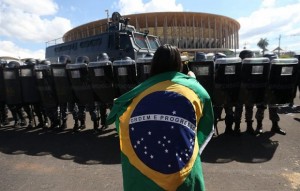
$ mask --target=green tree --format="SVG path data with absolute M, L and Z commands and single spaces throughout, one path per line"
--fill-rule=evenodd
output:
M 265 52 L 267 49 L 268 44 L 269 46 L 268 39 L 266 38 L 261 38 L 257 44 L 257 46 L 263 50 L 263 56 Z

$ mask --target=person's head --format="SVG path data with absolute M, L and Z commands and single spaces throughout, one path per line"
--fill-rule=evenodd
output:
M 254 57 L 254 55 L 253 51 L 249 50 L 242 50 L 239 55 L 239 56 L 242 60 L 246 58 L 250 58 Z
M 156 51 L 153 57 L 152 61 L 151 72 L 151 76 L 155 76 L 154 75 L 166 72 L 175 71 L 180 72 L 182 67 L 181 58 L 178 48 L 174 46 L 167 44 L 160 46 Z

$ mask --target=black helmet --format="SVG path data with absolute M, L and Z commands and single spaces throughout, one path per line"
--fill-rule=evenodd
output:
M 219 58 L 226 58 L 227 56 L 223 53 L 219 52 L 215 54 L 214 57 L 214 61 Z
M 36 59 L 36 64 L 40 64 L 42 60 L 40 59 Z
M 63 56 L 59 56 L 58 61 L 59 64 L 67 64 L 71 63 L 71 57 L 68 55 L 61 55 Z
M 205 61 L 207 58 L 206 54 L 203 52 L 196 52 L 195 57 L 195 59 L 193 60 L 198 61 Z
M 98 57 L 97 58 L 98 61 L 108 61 L 109 59 L 109 55 L 108 57 L 107 53 L 100 53 Z
M 89 61 L 89 58 L 86 56 L 80 56 L 76 58 L 76 63 L 87 63 L 88 65 Z
M 278 58 L 276 54 L 271 52 L 272 53 L 266 53 L 262 56 L 265 57 L 266 57 L 270 59 L 270 61 L 274 59 L 277 59 Z
M 3 59 L 0 59 L 0 65 L 6 65 L 7 64 L 7 60 Z
M 32 65 L 36 64 L 36 59 L 30 58 L 28 59 L 26 59 L 25 62 L 26 65 Z
M 50 65 L 52 63 L 48 60 L 42 60 L 40 63 L 40 64 L 45 65 Z
M 8 68 L 19 68 L 20 66 L 20 62 L 16 61 L 10 61 L 7 65 Z
M 242 50 L 239 55 L 239 56 L 242 60 L 246 58 L 250 58 L 254 57 L 254 55 L 253 51 L 249 50 Z

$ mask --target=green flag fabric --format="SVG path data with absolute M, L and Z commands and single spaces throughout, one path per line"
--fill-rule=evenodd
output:
M 178 72 L 167 72 L 152 77 L 147 80 L 128 92 L 116 99 L 107 120 L 107 124 L 115 123 L 119 135 L 121 152 L 124 191 L 139 191 L 180 190 L 184 191 L 195 190 L 205 190 L 205 186 L 203 176 L 200 155 L 205 146 L 213 135 L 213 111 L 210 97 L 204 88 L 200 85 L 196 79 Z

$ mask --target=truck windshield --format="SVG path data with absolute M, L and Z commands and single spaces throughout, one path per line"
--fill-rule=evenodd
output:
M 149 46 L 150 44 L 150 49 L 156 50 L 159 46 L 159 44 L 157 38 L 153 36 L 148 35 L 147 38 L 148 36 Z
M 149 48 L 147 46 L 146 39 L 144 35 L 139 33 L 133 33 L 134 35 L 134 39 L 136 43 L 140 48 L 145 48 L 145 49 Z

